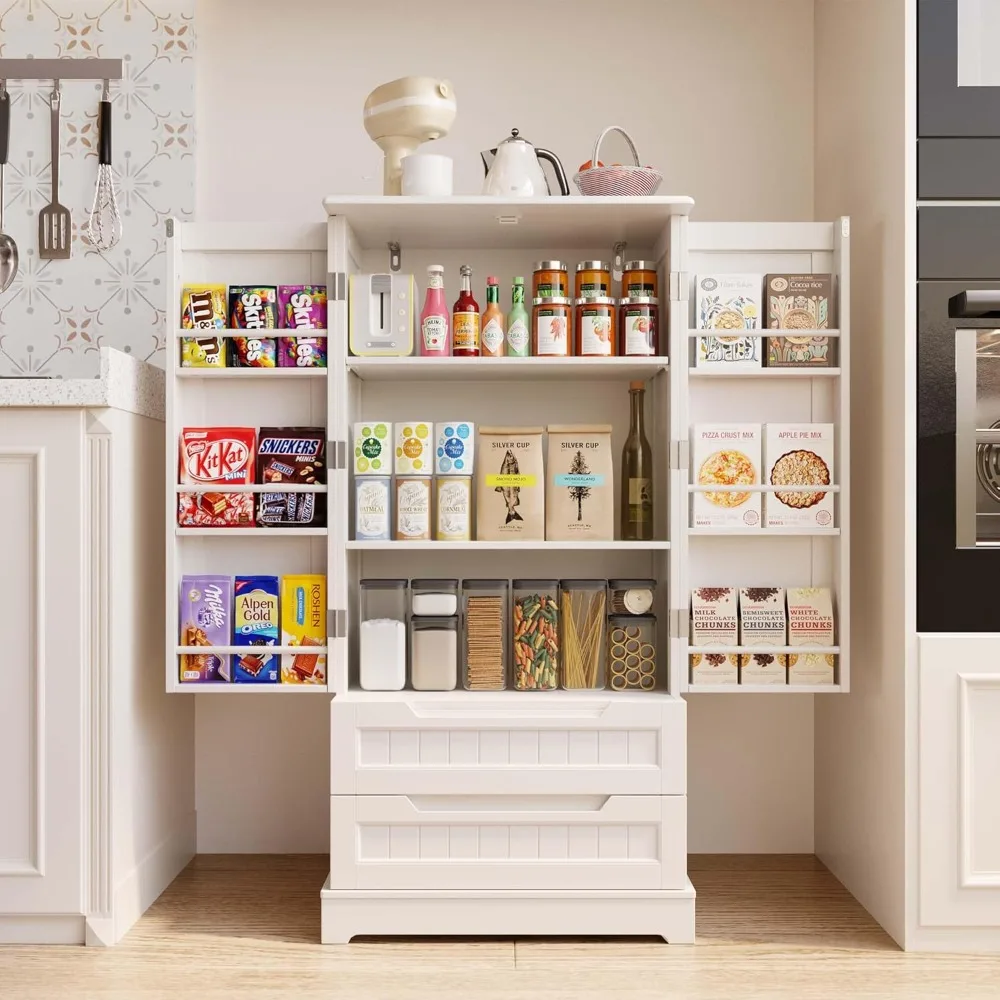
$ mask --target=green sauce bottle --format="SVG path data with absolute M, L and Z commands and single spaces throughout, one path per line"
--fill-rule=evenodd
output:
M 530 338 L 529 315 L 524 304 L 524 277 L 515 277 L 513 281 L 512 296 L 512 306 L 508 316 L 508 322 L 506 338 L 506 357 L 530 357 Z

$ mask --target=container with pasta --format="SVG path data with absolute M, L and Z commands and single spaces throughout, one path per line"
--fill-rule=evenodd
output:
M 607 584 L 605 580 L 562 580 L 560 586 L 562 685 L 567 690 L 593 690 L 605 688 L 606 683 L 605 656 L 605 625 L 607 610 Z
M 512 627 L 513 689 L 518 690 L 556 690 L 559 685 L 560 637 L 559 586 L 555 580 L 514 580 L 512 584 L 513 594 Z
M 651 615 L 612 615 L 607 619 L 608 683 L 613 691 L 634 690 L 651 691 L 657 688 L 656 653 L 656 618 Z

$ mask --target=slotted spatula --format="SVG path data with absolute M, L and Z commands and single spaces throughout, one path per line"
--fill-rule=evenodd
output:
M 58 202 L 60 129 L 60 90 L 58 80 L 51 99 L 51 158 L 52 197 L 50 203 L 39 212 L 39 258 L 44 259 L 67 259 L 71 256 L 72 223 L 70 210 Z

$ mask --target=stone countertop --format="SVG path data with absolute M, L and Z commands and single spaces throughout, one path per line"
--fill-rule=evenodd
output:
M 89 379 L 0 379 L 0 407 L 38 407 L 113 408 L 160 420 L 165 417 L 165 370 L 114 349 L 103 346 L 101 352 L 99 377 Z

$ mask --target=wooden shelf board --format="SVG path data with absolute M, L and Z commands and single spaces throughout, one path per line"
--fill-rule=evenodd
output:
M 632 551 L 638 552 L 670 549 L 670 542 L 661 540 L 637 542 L 625 541 L 485 541 L 375 541 L 353 540 L 346 543 L 348 550 L 405 552 L 410 551 L 466 551 L 470 552 L 495 551 Z
M 433 358 L 429 357 L 373 358 L 349 357 L 347 361 L 348 370 L 363 381 L 401 381 L 414 382 L 437 381 L 535 381 L 556 380 L 599 381 L 651 379 L 670 368 L 667 357 L 561 358 L 536 357 L 528 358 Z

